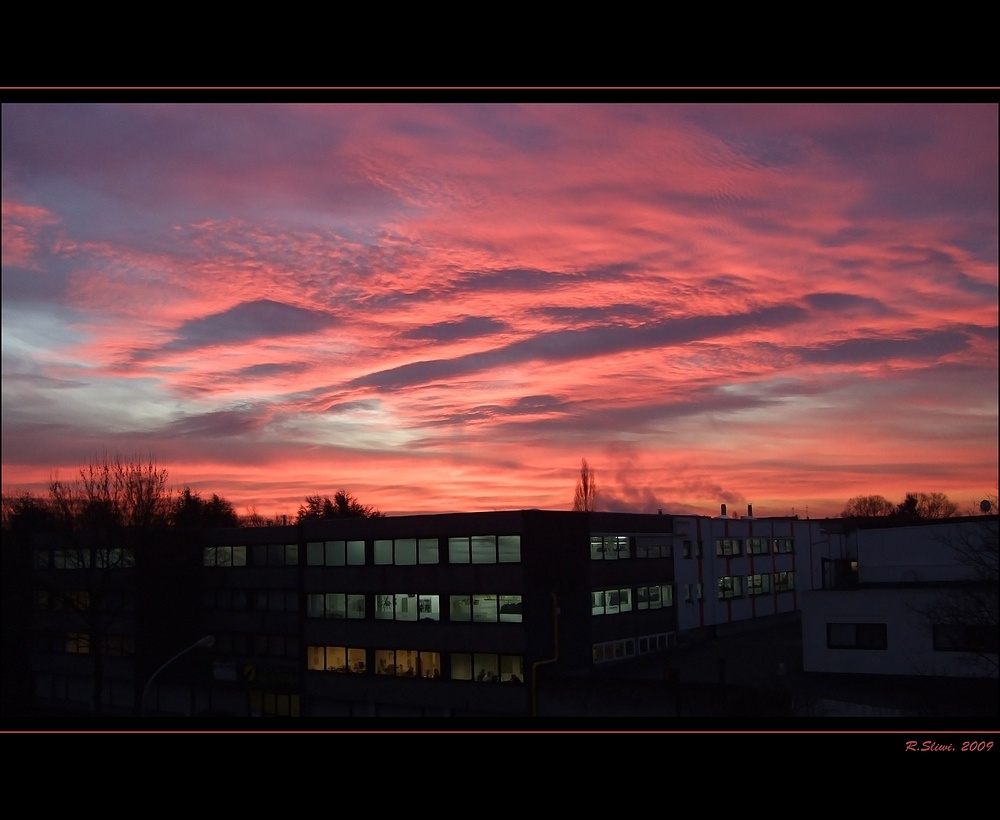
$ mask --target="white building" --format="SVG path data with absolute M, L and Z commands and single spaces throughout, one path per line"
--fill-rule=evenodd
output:
M 716 627 L 799 610 L 803 593 L 823 587 L 824 572 L 829 576 L 833 567 L 848 564 L 856 555 L 854 544 L 844 533 L 843 522 L 838 519 L 754 518 L 749 507 L 747 515 L 740 518 L 726 517 L 726 505 L 722 505 L 722 515 L 717 518 L 697 516 L 674 516 L 674 544 L 678 629 L 682 633 L 707 627 Z
M 972 677 L 997 676 L 997 588 L 996 571 L 997 517 L 983 516 L 912 526 L 857 530 L 848 537 L 856 543 L 857 564 L 855 578 L 834 580 L 830 574 L 825 590 L 821 584 L 802 594 L 803 668 L 808 672 L 925 676 Z M 988 559 L 990 538 L 992 542 L 992 580 L 988 563 L 977 568 L 970 551 Z M 972 604 L 983 615 L 973 618 L 961 613 Z

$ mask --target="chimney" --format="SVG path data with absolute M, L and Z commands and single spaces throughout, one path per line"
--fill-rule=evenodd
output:
M 749 518 L 753 518 L 753 515 L 752 504 L 748 504 L 747 507 L 747 517 Z
M 663 512 L 662 508 L 658 510 L 658 514 L 661 515 L 663 514 Z
M 727 506 L 724 502 L 721 505 L 721 511 L 720 516 L 724 518 L 727 517 Z

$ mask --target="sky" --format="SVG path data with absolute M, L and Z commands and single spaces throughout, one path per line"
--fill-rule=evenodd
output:
M 570 509 L 583 458 L 596 473 L 598 510 L 717 514 L 721 502 L 756 515 L 835 515 L 855 495 L 945 492 L 964 510 L 998 488 L 998 115 L 997 105 L 2 105 L 2 465 L 4 490 L 37 492 L 105 453 L 156 458 L 176 487 L 225 496 L 240 511 L 293 515 L 306 494 L 346 491 L 389 514 L 531 508 Z

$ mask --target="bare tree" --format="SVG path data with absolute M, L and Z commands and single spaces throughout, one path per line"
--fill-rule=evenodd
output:
M 64 634 L 65 652 L 90 656 L 93 679 L 93 710 L 99 715 L 103 709 L 105 657 L 134 657 L 134 631 L 127 626 L 134 617 L 136 551 L 150 541 L 152 529 L 167 524 L 171 508 L 171 493 L 167 486 L 167 470 L 158 467 L 153 457 L 128 459 L 106 454 L 80 469 L 77 480 L 70 482 L 52 480 L 46 505 L 59 541 L 56 549 L 36 554 L 36 570 L 41 570 L 45 588 L 38 590 L 39 607 L 61 612 L 54 622 L 72 630 Z
M 896 509 L 896 505 L 881 495 L 856 496 L 848 500 L 847 504 L 841 514 L 843 518 L 856 517 L 874 517 L 891 515 Z
M 597 486 L 594 472 L 589 466 L 586 459 L 582 459 L 581 470 L 575 491 L 573 511 L 596 511 L 596 504 Z
M 998 583 L 1000 579 L 1000 539 L 998 535 L 997 496 L 988 499 L 988 514 L 963 524 L 947 542 L 959 563 L 968 569 L 968 579 L 941 593 L 922 613 L 932 629 L 936 648 L 965 652 L 972 660 L 972 671 L 978 674 L 995 677 L 998 672 Z

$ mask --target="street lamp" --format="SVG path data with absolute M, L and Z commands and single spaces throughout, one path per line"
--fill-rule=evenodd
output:
M 148 690 L 154 680 L 165 668 L 178 659 L 189 652 L 196 649 L 209 649 L 215 646 L 215 639 L 213 635 L 209 635 L 204 637 L 185 649 L 178 653 L 163 664 L 151 675 L 144 688 L 140 704 L 140 715 L 145 717 L 145 703 Z

